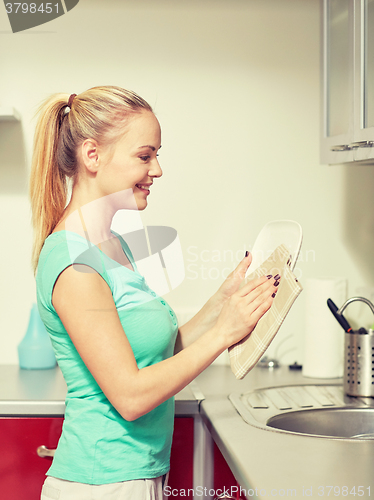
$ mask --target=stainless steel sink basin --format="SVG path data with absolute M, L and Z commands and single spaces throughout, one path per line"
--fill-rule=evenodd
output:
M 367 439 L 374 439 L 374 408 L 354 408 L 344 407 L 342 408 L 335 408 L 313 409 L 291 412 L 274 416 L 267 421 L 266 425 L 272 428 L 290 432 L 329 437 Z
M 355 398 L 344 395 L 343 385 L 304 385 L 302 386 L 290 386 L 274 387 L 258 390 L 244 394 L 233 393 L 228 397 L 240 415 L 249 424 L 269 431 L 332 439 L 374 439 L 374 398 Z

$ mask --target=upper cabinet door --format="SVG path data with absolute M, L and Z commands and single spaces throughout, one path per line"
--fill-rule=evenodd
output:
M 374 24 L 374 0 L 321 0 L 322 16 L 322 30 L 321 57 L 322 67 L 321 92 L 322 102 L 321 125 L 321 162 L 330 164 L 360 161 L 370 161 L 374 156 L 374 81 Z
M 354 13 L 352 0 L 322 0 L 322 42 L 321 46 L 322 52 L 322 79 L 321 92 L 322 96 L 321 155 L 322 163 L 339 163 L 353 161 L 353 152 L 349 145 L 353 140 L 354 104 L 353 100 L 354 86 L 353 69 L 354 59 Z
M 374 52 L 374 0 L 358 0 L 355 6 L 355 31 L 356 35 L 355 56 L 355 90 L 354 103 L 355 115 L 354 140 L 354 160 L 359 161 L 370 160 L 374 158 Z

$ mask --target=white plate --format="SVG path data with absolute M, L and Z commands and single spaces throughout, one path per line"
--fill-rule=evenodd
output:
M 246 276 L 250 274 L 266 260 L 274 251 L 279 245 L 283 244 L 289 249 L 291 261 L 290 267 L 292 271 L 295 266 L 299 253 L 302 241 L 302 228 L 298 222 L 290 220 L 278 220 L 267 223 L 260 232 L 254 244 L 252 251 L 252 261 L 247 271 Z

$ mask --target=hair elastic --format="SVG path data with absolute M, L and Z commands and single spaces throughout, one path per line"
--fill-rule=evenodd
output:
M 68 101 L 68 107 L 71 108 L 73 101 L 77 94 L 71 94 Z

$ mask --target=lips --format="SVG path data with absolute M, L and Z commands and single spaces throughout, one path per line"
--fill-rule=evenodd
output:
M 150 187 L 153 184 L 136 184 L 136 187 L 140 189 L 149 191 Z

